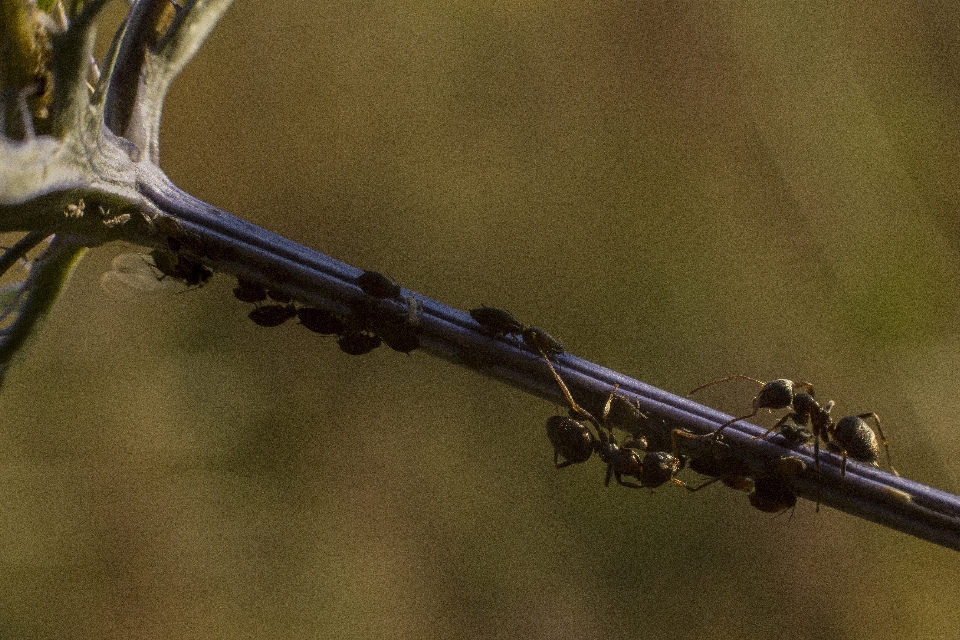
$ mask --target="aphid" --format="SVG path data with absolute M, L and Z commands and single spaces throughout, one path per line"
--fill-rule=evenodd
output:
M 749 380 L 761 386 L 761 390 L 752 401 L 753 410 L 751 413 L 735 418 L 720 426 L 714 433 L 719 434 L 722 430 L 738 421 L 755 416 L 762 409 L 776 410 L 790 407 L 794 399 L 795 391 L 799 388 L 804 388 L 812 397 L 813 391 L 812 383 L 805 382 L 795 382 L 785 379 L 778 379 L 766 383 L 746 376 L 736 374 L 713 381 L 700 386 L 689 392 L 688 397 L 705 388 L 727 381 L 735 379 Z
M 479 308 L 470 310 L 469 312 L 472 318 L 487 332 L 495 336 L 512 334 L 519 335 L 524 331 L 524 325 L 511 314 L 509 312 L 496 308 L 485 306 Z
M 353 331 L 343 335 L 338 339 L 337 343 L 342 352 L 357 356 L 365 354 L 380 346 L 382 340 L 379 336 L 357 331 Z
M 343 321 L 336 315 L 325 309 L 305 307 L 297 310 L 297 315 L 301 325 L 309 330 L 322 335 L 329 335 L 345 333 L 346 327 Z
M 266 291 L 268 297 L 276 302 L 283 304 L 291 303 L 292 299 L 292 296 L 285 292 L 281 290 L 273 288 L 267 288 Z
M 383 342 L 393 350 L 404 353 L 408 353 L 420 347 L 420 340 L 418 336 L 419 329 L 418 325 L 409 323 L 409 309 L 401 312 L 393 304 L 381 301 L 374 301 L 363 309 L 357 311 L 356 316 L 359 323 L 381 337 Z
M 359 287 L 369 296 L 380 299 L 399 298 L 401 294 L 401 290 L 399 286 L 381 273 L 374 271 L 364 271 L 356 280 Z
M 844 417 L 837 422 L 829 433 L 831 440 L 828 444 L 829 448 L 843 454 L 841 477 L 845 474 L 846 461 L 848 457 L 876 466 L 879 458 L 879 446 L 876 435 L 865 420 L 872 419 L 876 426 L 885 449 L 889 468 L 893 474 L 899 475 L 892 465 L 888 444 L 881 427 L 879 417 L 874 413 L 865 413 L 857 415 Z
M 175 218 L 168 215 L 158 215 L 149 220 L 150 224 L 162 235 L 167 238 L 179 238 L 183 233 L 183 228 L 180 222 Z
M 521 334 L 523 340 L 526 345 L 532 349 L 546 355 L 558 355 L 564 353 L 564 348 L 561 342 L 552 337 L 544 330 L 540 328 L 532 326 L 525 327 Z
M 580 422 L 564 416 L 552 416 L 546 420 L 547 435 L 554 449 L 554 462 L 557 469 L 563 468 L 572 464 L 583 463 L 591 457 L 596 445 L 596 440 L 593 434 L 587 426 Z M 558 462 L 562 455 L 564 462 Z
M 268 304 L 253 309 L 247 316 L 256 324 L 263 327 L 275 327 L 282 324 L 291 318 L 297 313 L 295 305 L 290 305 Z
M 764 476 L 756 479 L 754 491 L 749 496 L 750 503 L 753 507 L 764 512 L 777 513 L 795 507 L 798 498 L 790 486 L 784 479 L 774 476 Z
M 376 333 L 380 336 L 384 344 L 396 351 L 403 353 L 408 353 L 420 347 L 421 343 L 415 329 L 404 322 L 402 323 L 392 323 L 385 325 L 377 325 L 377 329 Z
M 638 439 L 643 437 L 642 421 L 648 420 L 649 416 L 641 412 L 639 402 L 635 399 L 632 403 L 628 397 L 616 393 L 620 384 L 616 384 L 608 397 L 602 412 L 601 419 L 608 430 L 615 427 L 625 431 L 633 437 Z
M 182 281 L 189 286 L 197 286 L 205 283 L 213 276 L 213 271 L 201 262 L 187 258 L 179 254 L 161 249 L 153 249 L 150 254 L 154 265 L 163 275 Z
M 676 429 L 672 432 L 673 456 L 686 455 L 689 459 L 688 465 L 692 471 L 712 478 L 689 490 L 693 491 L 699 490 L 718 481 L 735 490 L 746 492 L 753 490 L 753 482 L 750 476 L 752 471 L 749 465 L 741 459 L 733 455 L 729 446 L 721 439 L 716 438 L 711 434 L 704 436 L 697 436 L 685 430 Z
M 243 279 L 238 277 L 237 286 L 233 289 L 233 293 L 236 298 L 242 302 L 249 303 L 257 303 L 266 300 L 267 296 L 267 292 L 264 286 L 260 283 Z
M 779 426 L 779 434 L 790 443 L 801 446 L 806 445 L 813 444 L 815 439 L 813 433 L 808 429 L 792 420 L 788 420 Z

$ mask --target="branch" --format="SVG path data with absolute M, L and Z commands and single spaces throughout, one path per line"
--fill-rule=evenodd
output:
M 140 0 L 133 8 L 119 37 L 108 57 L 110 68 L 105 117 L 106 124 L 116 135 L 126 138 L 146 153 L 151 162 L 158 163 L 161 114 L 165 99 L 173 80 L 196 53 L 233 0 L 193 0 L 180 9 L 168 0 Z M 165 26 L 169 18 L 170 27 Z
M 164 215 L 174 217 L 180 225 L 163 225 L 180 230 L 176 233 L 186 252 L 221 272 L 253 280 L 283 291 L 299 301 L 348 316 L 368 299 L 355 282 L 362 271 L 260 228 L 202 202 L 176 188 L 159 169 L 142 166 L 140 189 Z M 767 430 L 747 422 L 738 422 L 724 430 L 724 440 L 735 455 L 761 476 L 784 456 L 799 458 L 807 470 L 785 480 L 795 494 L 956 550 L 960 550 L 960 498 L 854 461 L 847 462 L 845 477 L 841 477 L 840 456 L 821 450 L 820 457 L 821 478 L 814 474 L 815 463 L 809 449 L 784 445 L 781 438 L 755 440 Z M 535 352 L 518 341 L 488 336 L 467 313 L 402 288 L 401 297 L 414 296 L 423 306 L 419 335 L 422 351 L 471 369 L 561 406 L 566 402 L 545 361 Z M 598 416 L 616 384 L 620 394 L 638 402 L 643 411 L 651 416 L 644 429 L 652 450 L 671 451 L 671 431 L 681 428 L 699 436 L 712 433 L 732 417 L 577 357 L 567 353 L 553 357 L 576 402 Z M 164 248 L 170 237 L 156 231 L 138 236 L 133 225 L 126 240 Z

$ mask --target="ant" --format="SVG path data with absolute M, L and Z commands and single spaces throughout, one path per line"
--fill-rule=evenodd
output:
M 862 414 L 843 417 L 834 425 L 830 434 L 832 441 L 827 443 L 829 448 L 843 455 L 841 477 L 845 474 L 846 461 L 848 457 L 877 466 L 880 452 L 876 434 L 865 421 L 871 418 L 875 424 L 886 453 L 888 466 L 894 475 L 900 475 L 892 465 L 887 441 L 881 427 L 879 418 L 876 413 L 871 412 Z
M 720 426 L 713 434 L 719 434 L 722 430 L 738 421 L 753 417 L 762 409 L 776 410 L 788 408 L 794 403 L 796 389 L 803 388 L 812 398 L 813 392 L 813 384 L 806 382 L 796 382 L 786 379 L 781 379 L 765 382 L 738 374 L 734 374 L 699 386 L 688 393 L 688 397 L 705 388 L 727 381 L 737 379 L 749 380 L 761 386 L 761 390 L 754 398 L 752 404 L 754 410 L 750 413 L 733 419 Z

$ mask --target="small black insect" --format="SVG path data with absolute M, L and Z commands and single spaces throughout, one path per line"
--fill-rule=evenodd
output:
M 591 456 L 595 448 L 596 439 L 590 429 L 585 425 L 571 418 L 560 416 L 552 416 L 546 420 L 547 435 L 554 449 L 554 462 L 557 469 L 587 461 Z M 562 455 L 564 462 L 558 462 Z
M 259 283 L 239 278 L 237 285 L 233 290 L 233 293 L 238 300 L 247 303 L 255 303 L 264 301 L 267 296 L 267 290 Z
M 269 304 L 255 308 L 247 315 L 255 324 L 265 327 L 274 327 L 282 324 L 297 314 L 295 305 L 289 305 Z
M 346 331 L 346 327 L 343 321 L 335 314 L 325 309 L 304 307 L 297 310 L 297 314 L 300 324 L 309 330 L 322 335 L 328 335 L 341 334 Z
M 167 276 L 183 281 L 188 286 L 198 286 L 206 283 L 213 276 L 213 271 L 201 262 L 187 258 L 182 255 L 161 249 L 154 249 L 149 253 L 154 265 L 163 275 L 160 279 Z
M 688 488 L 692 491 L 697 491 L 718 481 L 735 490 L 746 492 L 752 491 L 754 487 L 751 477 L 752 470 L 747 463 L 732 454 L 730 447 L 721 438 L 717 438 L 712 434 L 698 436 L 681 429 L 675 429 L 672 433 L 674 456 L 686 456 L 689 460 L 688 466 L 694 471 L 711 478 L 696 487 Z
M 380 299 L 399 298 L 401 294 L 401 290 L 399 286 L 381 273 L 374 271 L 366 271 L 357 278 L 357 285 L 369 296 Z
M 352 331 L 343 335 L 338 339 L 337 343 L 339 347 L 345 354 L 358 356 L 366 354 L 380 346 L 382 340 L 379 336 L 357 331 Z
M 797 423 L 793 420 L 789 419 L 779 426 L 779 434 L 790 443 L 801 446 L 806 445 L 813 444 L 815 438 L 811 430 Z
M 268 297 L 276 302 L 284 304 L 290 303 L 292 300 L 292 296 L 285 292 L 281 290 L 273 288 L 267 288 L 266 291 Z
M 788 483 L 783 478 L 772 476 L 764 476 L 756 479 L 754 491 L 749 496 L 751 505 L 758 510 L 769 513 L 779 513 L 796 506 L 797 497 Z
M 471 316 L 476 322 L 482 326 L 485 331 L 495 336 L 504 335 L 520 335 L 526 327 L 509 312 L 500 309 L 486 306 L 481 306 L 480 308 L 469 310 Z
M 523 340 L 526 345 L 532 349 L 547 355 L 558 355 L 564 353 L 564 348 L 561 342 L 552 337 L 545 330 L 533 326 L 529 326 L 524 328 L 521 334 Z

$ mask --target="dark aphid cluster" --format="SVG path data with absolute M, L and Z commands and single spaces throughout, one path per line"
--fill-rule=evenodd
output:
M 545 355 L 559 355 L 565 352 L 561 342 L 539 327 L 525 325 L 508 312 L 494 307 L 482 306 L 469 311 L 470 315 L 481 327 L 484 332 L 495 337 L 500 337 L 510 335 L 518 335 L 527 346 L 531 349 Z
M 247 314 L 253 322 L 262 327 L 277 327 L 296 316 L 300 325 L 319 335 L 336 336 L 338 347 L 347 355 L 363 355 L 384 344 L 397 351 L 408 353 L 420 346 L 419 331 L 420 304 L 412 295 L 404 299 L 400 297 L 400 288 L 378 272 L 364 272 L 358 279 L 357 283 L 369 298 L 354 305 L 349 313 L 341 315 L 322 308 L 300 306 L 288 292 L 240 277 L 233 291 L 236 298 L 244 302 L 258 305 Z

